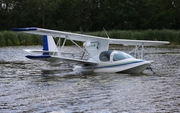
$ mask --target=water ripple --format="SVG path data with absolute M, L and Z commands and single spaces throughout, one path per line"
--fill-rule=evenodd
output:
M 138 112 L 169 112 L 178 113 L 180 110 L 180 70 L 179 66 L 180 64 L 180 55 L 176 54 L 179 51 L 180 47 L 168 48 L 146 48 L 150 51 L 156 51 L 157 53 L 145 55 L 145 59 L 154 60 L 154 64 L 152 64 L 153 70 L 160 76 L 153 75 L 153 73 L 149 71 L 145 71 L 144 73 L 136 75 L 113 73 L 84 73 L 72 72 L 72 70 L 65 70 L 58 66 L 49 66 L 47 62 L 44 62 L 29 60 L 24 57 L 27 53 L 21 50 L 30 47 L 6 47 L 0 49 L 0 113 L 9 112 L 17 113 L 20 112 L 37 112 L 66 113 L 83 112 L 90 113 L 94 112 L 103 113 L 114 113 L 121 112 L 125 113 Z M 32 46 L 29 48 L 40 48 L 40 46 Z M 67 49 L 73 48 L 75 47 L 69 47 Z

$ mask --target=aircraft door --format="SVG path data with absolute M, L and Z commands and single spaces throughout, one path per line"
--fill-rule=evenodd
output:
M 111 55 L 112 51 L 105 51 L 101 52 L 101 54 L 99 56 L 100 61 L 104 62 L 108 62 L 111 61 L 112 57 L 111 59 Z

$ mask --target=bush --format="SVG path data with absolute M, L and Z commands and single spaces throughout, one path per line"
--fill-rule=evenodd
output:
M 6 45 L 5 42 L 4 37 L 2 32 L 0 32 L 0 46 L 5 46 Z
M 110 38 L 123 39 L 127 39 L 144 40 L 152 40 L 157 41 L 155 40 L 162 41 L 168 41 L 173 45 L 179 45 L 180 43 L 180 29 L 179 31 L 175 30 L 166 30 L 168 29 L 160 30 L 154 30 L 150 29 L 148 30 L 139 31 L 135 31 L 127 30 L 129 31 L 121 30 L 113 30 L 107 31 L 107 35 L 108 34 Z M 18 33 L 10 31 L 1 31 L 0 34 L 0 46 L 11 46 L 28 45 L 42 45 L 42 36 L 38 35 L 29 34 L 23 33 Z M 98 31 L 96 32 L 86 32 L 85 34 L 91 35 L 104 37 L 107 38 L 107 36 L 105 32 L 103 31 Z M 74 44 L 70 41 L 67 41 L 66 45 L 72 45 Z M 82 42 L 79 42 L 77 43 L 82 45 Z M 63 39 L 62 41 L 61 39 L 61 45 L 62 43 Z
M 38 35 L 28 34 L 22 33 L 18 33 L 11 31 L 1 31 L 0 34 L 0 46 L 12 46 L 27 45 L 38 45 L 42 44 L 42 36 Z

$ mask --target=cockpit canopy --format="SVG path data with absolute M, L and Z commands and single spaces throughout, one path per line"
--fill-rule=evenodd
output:
M 117 61 L 126 59 L 130 58 L 134 58 L 134 57 L 124 52 L 112 50 L 107 50 L 109 51 L 105 51 L 101 52 L 100 56 L 99 57 L 100 60 L 104 62 L 111 61 Z

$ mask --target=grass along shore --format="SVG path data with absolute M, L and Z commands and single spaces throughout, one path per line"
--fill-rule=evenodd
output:
M 162 41 L 169 41 L 171 45 L 180 45 L 180 30 L 166 30 L 168 29 L 160 30 L 153 30 L 149 29 L 149 30 L 136 31 L 126 30 L 113 30 L 107 31 L 107 35 L 108 34 L 110 38 L 120 39 L 124 39 L 141 40 L 145 40 Z M 11 46 L 28 45 L 42 45 L 42 36 L 38 35 L 29 34 L 23 33 L 18 33 L 11 31 L 0 31 L 0 46 Z M 98 31 L 96 32 L 85 32 L 85 34 L 90 35 L 98 36 L 107 37 L 104 31 Z M 67 45 L 71 45 L 73 44 L 69 41 L 68 40 Z

